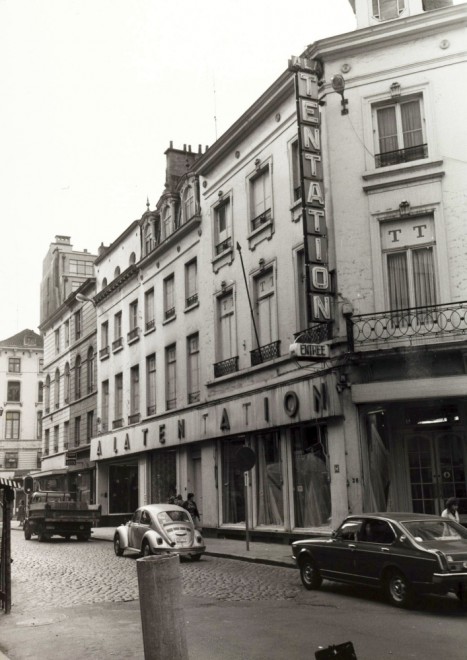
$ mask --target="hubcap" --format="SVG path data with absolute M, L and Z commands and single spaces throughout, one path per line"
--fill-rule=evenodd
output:
M 391 593 L 394 599 L 400 602 L 404 600 L 406 593 L 406 586 L 404 580 L 400 576 L 396 576 L 391 579 L 390 587 L 391 589 Z
M 311 583 L 313 578 L 314 570 L 312 565 L 311 564 L 307 564 L 305 565 L 304 574 L 305 580 L 309 583 Z

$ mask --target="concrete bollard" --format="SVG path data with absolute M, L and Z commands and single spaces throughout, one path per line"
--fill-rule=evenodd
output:
M 142 628 L 145 660 L 188 660 L 188 656 L 184 616 L 184 612 L 181 603 L 182 593 L 179 555 L 173 554 L 158 556 L 149 556 L 136 560 Z

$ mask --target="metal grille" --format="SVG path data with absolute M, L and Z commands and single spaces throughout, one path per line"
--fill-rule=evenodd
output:
M 382 153 L 375 155 L 375 161 L 376 167 L 381 167 L 415 160 L 425 158 L 428 156 L 427 144 L 423 144 L 402 149 Z
M 129 342 L 138 338 L 139 338 L 139 327 L 137 327 L 128 332 L 127 338 L 128 342 Z
M 254 366 L 273 359 L 280 357 L 280 341 L 276 341 L 264 346 L 262 346 L 250 352 L 251 360 L 251 365 Z
M 331 331 L 331 323 L 320 323 L 294 334 L 294 338 L 298 341 L 306 343 L 320 343 L 331 339 L 332 332 Z
M 220 362 L 214 364 L 214 377 L 220 377 L 238 371 L 238 356 L 236 356 Z

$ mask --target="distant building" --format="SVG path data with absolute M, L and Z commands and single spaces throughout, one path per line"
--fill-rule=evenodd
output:
M 43 369 L 43 341 L 40 335 L 28 329 L 0 342 L 0 404 L 1 408 L 0 427 L 0 476 L 7 478 L 16 478 L 23 477 L 40 466 L 42 441 L 43 386 L 45 377 Z

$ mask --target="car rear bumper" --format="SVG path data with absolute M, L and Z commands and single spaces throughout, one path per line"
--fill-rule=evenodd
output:
M 454 573 L 433 573 L 433 583 L 435 584 L 447 586 L 447 587 L 456 585 L 460 583 L 467 584 L 467 572 L 460 572 Z
M 162 548 L 159 546 L 153 548 L 153 554 L 178 554 L 182 556 L 187 556 L 203 554 L 207 548 L 205 546 L 201 546 L 186 548 Z

